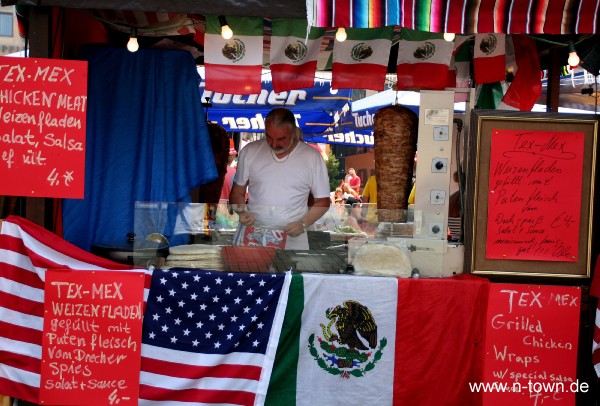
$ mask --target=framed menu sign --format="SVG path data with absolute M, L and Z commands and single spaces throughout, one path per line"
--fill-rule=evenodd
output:
M 0 195 L 37 197 L 84 198 L 86 128 L 87 96 L 87 61 L 81 61 L 33 58 L 0 57 L 0 180 Z
M 51 271 L 46 271 L 44 307 L 44 320 L 42 340 L 42 360 L 40 384 L 40 403 L 46 405 L 89 405 L 92 398 L 95 405 L 138 405 L 141 352 L 141 342 L 143 311 L 144 273 L 121 271 Z
M 475 160 L 467 172 L 465 220 L 465 245 L 471 256 L 465 262 L 473 274 L 520 275 L 554 277 L 589 277 L 591 257 L 591 230 L 593 209 L 598 121 L 594 116 L 566 114 L 506 112 L 481 110 L 473 112 L 471 150 Z

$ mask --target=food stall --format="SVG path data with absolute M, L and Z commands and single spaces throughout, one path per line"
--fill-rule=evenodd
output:
M 464 173 L 467 178 L 465 194 L 465 245 L 450 247 L 446 237 L 454 129 L 454 90 L 422 90 L 422 108 L 411 116 L 398 106 L 383 110 L 375 120 L 376 169 L 381 181 L 378 222 L 361 231 L 341 225 L 348 211 L 331 212 L 310 230 L 311 250 L 298 252 L 259 247 L 234 247 L 227 241 L 238 224 L 227 206 L 193 203 L 152 196 L 129 205 L 131 228 L 139 239 L 132 241 L 132 257 L 123 262 L 109 261 L 76 246 L 76 232 L 69 242 L 21 216 L 6 216 L 0 232 L 0 271 L 9 284 L 1 290 L 0 315 L 3 347 L 0 393 L 35 403 L 82 403 L 89 394 L 107 403 L 149 404 L 156 401 L 249 404 L 338 404 L 346 395 L 358 403 L 395 404 L 500 404 L 525 398 L 530 405 L 541 399 L 556 404 L 585 404 L 597 394 L 591 351 L 594 302 L 589 287 L 598 250 L 591 231 L 594 223 L 597 118 L 548 116 L 475 114 L 464 119 Z M 536 137 L 518 144 L 520 149 L 559 151 L 571 157 L 564 166 L 544 166 L 539 172 L 559 172 L 565 182 L 581 175 L 581 197 L 563 213 L 552 213 L 564 228 L 580 230 L 560 241 L 571 244 L 550 261 L 540 242 L 541 256 L 521 259 L 522 240 L 516 252 L 501 252 L 507 246 L 493 235 L 506 229 L 487 228 L 492 211 L 508 207 L 510 200 L 494 206 L 487 185 L 492 173 L 486 162 L 500 159 L 491 151 L 504 150 L 505 166 L 514 165 L 511 147 L 497 142 L 483 119 L 502 132 L 533 131 Z M 560 208 L 565 186 L 558 188 L 548 176 L 534 179 L 545 188 L 520 209 L 534 211 L 551 204 Z M 416 143 L 420 145 L 417 181 L 420 187 L 414 209 L 406 207 Z M 503 393 L 488 393 L 472 385 L 491 383 L 519 383 Z M 53 56 L 38 37 L 32 31 L 32 56 Z M 545 138 L 552 129 L 535 127 L 538 121 L 559 127 L 577 124 L 577 129 L 564 129 L 550 141 Z M 119 364 L 119 359 L 129 362 L 116 378 L 106 378 L 103 366 Z M 31 7 L 31 21 L 50 21 L 47 9 Z M 347 26 L 354 16 L 337 13 L 332 27 Z M 208 162 L 212 152 L 204 131 L 199 149 Z M 520 191 L 515 181 L 493 178 L 514 195 Z M 118 97 L 119 109 L 131 114 L 132 98 Z M 104 227 L 110 222 L 90 221 L 101 209 L 82 217 L 93 227 Z M 123 276 L 111 274 L 112 284 L 97 274 L 119 270 Z M 420 21 L 403 20 L 403 27 L 423 28 Z M 150 97 L 135 99 L 135 110 L 142 110 Z M 109 198 L 126 195 L 122 189 L 103 192 Z M 316 24 L 331 25 L 321 8 Z M 468 24 L 458 27 L 450 23 L 451 32 L 469 32 Z M 207 182 L 217 177 L 208 166 L 203 173 Z M 563 383 L 560 387 L 538 390 L 542 383 Z M 153 160 L 182 160 L 186 153 L 165 159 L 157 154 Z M 127 287 L 141 295 L 134 297 L 119 294 Z M 101 150 L 101 137 L 88 154 Z M 94 82 L 95 91 L 102 92 L 105 84 Z M 276 11 L 254 10 L 260 17 Z M 88 231 L 79 234 L 79 239 L 89 239 Z M 201 113 L 199 97 L 192 101 Z M 99 235 L 107 236 L 111 231 L 107 226 Z M 582 21 L 595 34 L 596 26 Z M 92 300 L 84 291 L 97 292 Z M 576 132 L 573 145 L 568 134 Z M 200 215 L 186 218 L 186 211 Z

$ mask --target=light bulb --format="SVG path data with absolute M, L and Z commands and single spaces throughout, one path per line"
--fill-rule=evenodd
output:
M 227 40 L 232 38 L 233 36 L 233 32 L 231 28 L 230 28 L 228 24 L 225 16 L 221 15 L 219 17 L 218 15 L 218 20 L 221 27 L 221 35 L 223 39 Z
M 231 28 L 226 24 L 227 25 L 223 25 L 221 29 L 221 34 L 223 38 L 227 40 L 232 38 L 233 36 L 233 32 Z
M 572 41 L 569 41 L 568 48 L 569 46 L 569 51 L 568 62 L 569 66 L 575 67 L 579 65 L 580 61 L 580 59 L 576 52 L 575 46 L 574 45 Z
M 455 34 L 453 33 L 444 33 L 443 36 L 444 40 L 448 41 L 449 42 L 453 41 L 455 38 Z
M 336 33 L 336 40 L 340 42 L 344 42 L 346 40 L 347 36 L 347 34 L 345 28 L 341 27 L 339 27 Z
M 579 65 L 580 61 L 580 59 L 578 55 L 575 51 L 569 53 L 568 62 L 569 66 L 575 67 Z
M 139 47 L 138 41 L 136 37 L 132 36 L 129 40 L 127 44 L 127 48 L 131 53 L 138 51 Z

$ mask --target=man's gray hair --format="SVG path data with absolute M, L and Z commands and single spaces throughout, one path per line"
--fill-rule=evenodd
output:
M 265 123 L 269 123 L 276 127 L 279 127 L 285 124 L 291 125 L 291 129 L 296 127 L 296 120 L 294 115 L 289 109 L 283 108 L 275 108 L 269 112 L 265 119 Z
M 293 113 L 289 109 L 279 107 L 281 108 L 275 108 L 268 113 L 265 119 L 265 124 L 269 123 L 275 127 L 279 127 L 287 124 L 290 126 L 294 133 L 295 138 L 302 140 L 303 138 L 303 133 L 300 127 L 298 127 L 296 123 L 296 119 Z

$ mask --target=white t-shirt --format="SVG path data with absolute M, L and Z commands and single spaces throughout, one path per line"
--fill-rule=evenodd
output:
M 256 215 L 256 227 L 262 227 L 280 229 L 291 222 L 301 220 L 308 210 L 307 201 L 310 191 L 317 198 L 329 198 L 330 194 L 327 169 L 323 159 L 317 150 L 301 141 L 295 147 L 290 154 L 282 159 L 276 159 L 268 142 L 264 139 L 247 144 L 239 153 L 238 168 L 233 182 L 239 185 L 244 185 L 249 182 L 248 192 L 249 210 Z M 289 237 L 285 248 L 302 249 L 308 249 L 306 234 L 302 234 L 301 239 L 307 242 L 300 247 L 289 244 L 300 238 Z

